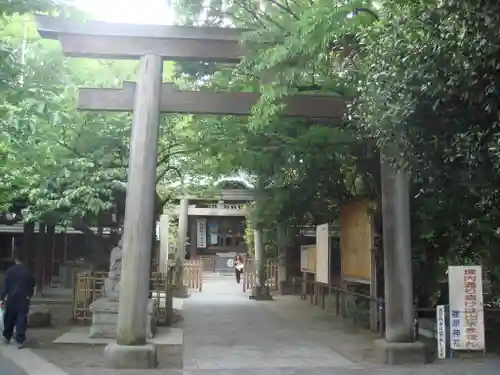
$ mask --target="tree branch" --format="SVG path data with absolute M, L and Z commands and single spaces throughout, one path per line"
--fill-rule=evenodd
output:
M 269 16 L 265 14 L 260 14 L 247 5 L 244 0 L 242 1 L 236 1 L 237 4 L 244 10 L 252 16 L 255 21 L 259 23 L 259 24 L 262 28 L 267 30 L 267 26 L 266 25 L 262 20 L 261 18 L 263 18 L 268 22 L 274 25 L 280 29 L 284 31 L 284 27 L 283 27 L 273 19 Z
M 300 17 L 294 13 L 290 7 L 289 6 L 287 1 L 285 6 L 279 3 L 275 0 L 267 0 L 267 1 L 275 6 L 280 9 L 287 13 L 291 16 L 296 20 L 300 20 Z
M 168 172 L 168 171 L 173 170 L 177 173 L 180 179 L 182 180 L 183 177 L 182 174 L 178 168 L 173 166 L 169 166 L 167 167 L 166 167 L 164 171 L 163 171 L 157 175 L 156 182 L 158 184 Z
M 56 143 L 71 152 L 77 157 L 90 159 L 94 164 L 102 168 L 106 169 L 111 168 L 116 169 L 124 167 L 124 165 L 122 164 L 114 164 L 105 165 L 102 163 L 97 161 L 88 154 L 85 154 L 80 152 L 75 148 L 77 147 L 72 147 L 68 145 L 60 140 L 56 140 Z

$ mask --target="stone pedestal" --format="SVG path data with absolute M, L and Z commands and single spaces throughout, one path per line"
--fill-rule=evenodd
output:
M 256 285 L 252 287 L 252 295 L 248 297 L 250 298 L 248 299 L 257 300 L 273 300 L 270 290 L 269 286 L 264 286 Z
M 135 346 L 121 345 L 114 343 L 107 345 L 104 352 L 106 367 L 114 369 L 149 369 L 157 367 L 157 352 L 156 348 L 153 344 L 139 345 Z
M 375 353 L 377 358 L 381 363 L 390 365 L 413 364 L 425 364 L 429 362 L 429 358 L 425 344 L 419 341 L 411 342 L 390 342 L 384 339 L 379 339 L 374 341 Z
M 174 277 L 172 289 L 172 293 L 173 297 L 180 298 L 185 298 L 189 297 L 188 289 L 186 285 L 184 285 L 184 263 L 181 259 L 177 259 L 174 270 Z
M 188 298 L 189 296 L 189 294 L 187 286 L 182 283 L 181 285 L 174 285 L 172 289 L 172 296 L 176 298 Z
M 92 316 L 92 324 L 90 330 L 90 338 L 117 338 L 118 308 L 119 304 L 118 300 L 112 298 L 104 297 L 93 303 L 91 307 L 93 315 Z M 156 331 L 157 323 L 157 301 L 153 300 L 149 300 L 147 308 L 147 318 L 146 335 L 147 339 L 152 339 Z

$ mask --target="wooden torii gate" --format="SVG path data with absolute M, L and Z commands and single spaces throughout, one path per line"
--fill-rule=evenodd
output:
M 38 31 L 42 37 L 59 40 L 66 56 L 117 59 L 140 59 L 140 69 L 137 84 L 125 84 L 122 89 L 80 89 L 79 109 L 100 111 L 133 111 L 133 118 L 123 243 L 125 255 L 122 267 L 117 344 L 109 345 L 105 351 L 108 365 L 119 368 L 141 368 L 154 367 L 156 363 L 156 349 L 146 343 L 145 318 L 148 294 L 149 254 L 141 249 L 151 249 L 152 221 L 143 219 L 153 216 L 159 118 L 160 112 L 235 115 L 249 115 L 258 95 L 251 93 L 216 93 L 180 91 L 162 83 L 163 60 L 188 61 L 238 62 L 244 54 L 240 44 L 242 29 L 173 26 L 111 24 L 95 21 L 79 24 L 55 17 L 37 16 Z M 425 349 L 418 343 L 412 342 L 413 315 L 413 300 L 408 181 L 403 171 L 395 169 L 382 159 L 382 211 L 384 219 L 385 310 L 386 320 L 386 340 L 377 340 L 376 346 L 384 362 L 393 363 L 420 358 Z M 303 96 L 287 99 L 286 116 L 340 120 L 345 114 L 345 103 L 338 96 Z

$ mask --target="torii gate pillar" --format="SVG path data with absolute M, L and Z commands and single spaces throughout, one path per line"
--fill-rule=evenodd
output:
M 385 317 L 385 339 L 375 340 L 375 351 L 381 362 L 389 364 L 426 363 L 428 359 L 424 342 L 414 341 L 413 332 L 414 311 L 413 302 L 412 267 L 410 216 L 409 178 L 405 170 L 391 164 L 390 157 L 398 157 L 399 153 L 398 145 L 392 145 L 381 154 L 381 177 L 384 254 Z
M 177 249 L 175 257 L 176 263 L 176 270 L 173 291 L 173 295 L 177 298 L 187 298 L 189 295 L 187 287 L 183 281 L 184 279 L 183 274 L 184 272 L 183 267 L 187 240 L 188 224 L 188 214 L 189 202 L 188 198 L 183 198 L 180 202 L 178 222 L 178 236 Z
M 157 355 L 155 346 L 147 342 L 147 326 L 149 318 L 147 308 L 149 301 L 150 252 L 152 241 L 155 190 L 156 184 L 157 148 L 159 133 L 160 105 L 160 97 L 162 81 L 163 60 L 161 56 L 147 55 L 140 58 L 140 68 L 134 104 L 131 143 L 123 240 L 124 254 L 122 264 L 117 333 L 117 342 L 108 345 L 105 350 L 105 359 L 108 366 L 114 368 L 141 369 L 157 367 Z

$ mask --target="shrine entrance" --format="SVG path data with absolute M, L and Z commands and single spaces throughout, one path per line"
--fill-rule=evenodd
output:
M 244 29 L 110 24 L 102 22 L 72 23 L 63 19 L 37 15 L 38 30 L 42 37 L 59 40 L 66 55 L 76 57 L 119 59 L 140 59 L 138 83 L 125 83 L 121 89 L 80 89 L 78 107 L 84 111 L 118 111 L 133 112 L 133 118 L 123 241 L 123 251 L 128 255 L 123 258 L 117 329 L 117 344 L 109 344 L 105 351 L 108 366 L 118 368 L 147 368 L 156 366 L 156 348 L 148 343 L 146 327 L 150 268 L 150 256 L 143 250 L 151 248 L 153 222 L 144 218 L 153 218 L 159 120 L 160 113 L 179 113 L 248 116 L 259 95 L 255 93 L 244 93 L 180 91 L 168 84 L 162 84 L 163 60 L 181 61 L 186 60 L 237 63 L 245 53 L 239 43 Z M 377 347 L 386 357 L 385 362 L 394 362 L 395 358 L 424 350 L 420 344 L 412 342 L 413 311 L 409 217 L 408 181 L 403 171 L 382 160 L 382 183 L 385 257 L 386 340 L 377 340 Z M 340 124 L 346 112 L 346 106 L 342 98 L 329 96 L 299 96 L 285 99 L 286 108 L 283 115 L 300 118 L 325 119 Z M 255 259 L 261 261 L 263 249 L 261 240 L 256 241 Z M 254 236 L 261 239 L 258 229 Z M 183 252 L 177 251 L 178 259 Z

